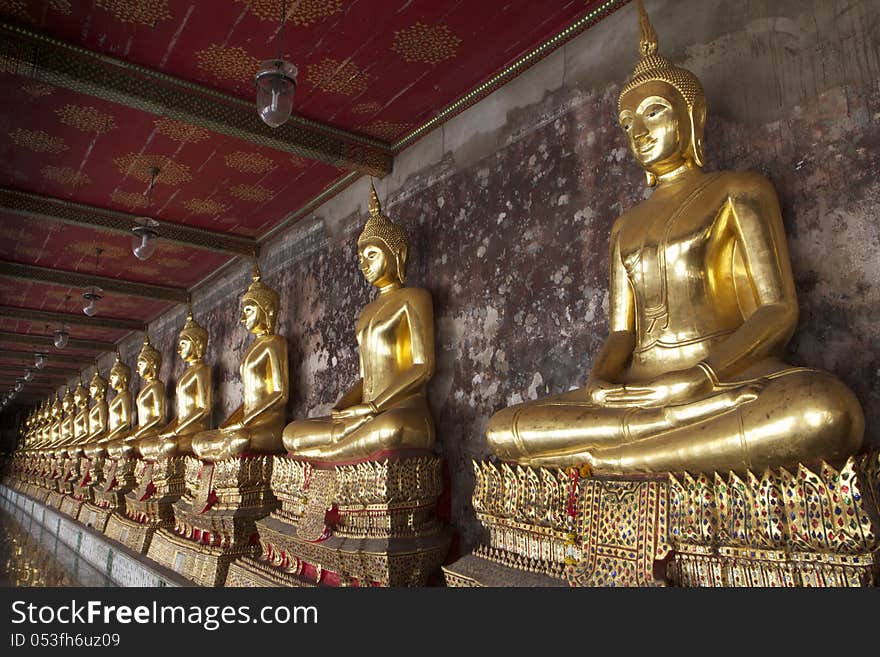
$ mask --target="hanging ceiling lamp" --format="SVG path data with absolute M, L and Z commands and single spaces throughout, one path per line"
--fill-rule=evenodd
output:
M 132 251 L 135 256 L 142 261 L 149 259 L 156 249 L 156 241 L 158 237 L 157 229 L 159 225 L 157 221 L 148 216 L 139 217 L 141 224 L 132 228 Z M 147 202 L 146 207 L 148 212 L 151 205 L 152 191 L 155 184 L 156 178 L 161 171 L 158 167 L 154 166 L 150 168 L 151 179 L 149 185 L 145 193 L 147 197 Z
M 88 302 L 83 308 L 83 313 L 90 317 L 94 316 L 98 312 L 97 304 L 103 297 L 103 290 L 97 286 L 91 286 L 86 289 L 82 296 Z M 97 276 L 100 253 L 104 250 L 100 248 L 96 248 L 96 260 L 95 273 Z
M 283 39 L 286 22 L 287 4 L 286 0 L 282 0 L 278 39 L 279 43 L 278 58 L 264 61 L 255 78 L 255 83 L 257 90 L 256 102 L 259 115 L 263 122 L 272 127 L 278 127 L 285 123 L 290 117 L 293 109 L 293 99 L 296 87 L 297 67 L 291 63 L 283 60 Z
M 34 364 L 37 369 L 42 369 L 45 367 L 47 360 L 47 354 L 43 353 L 35 353 L 35 362 Z
M 31 368 L 27 368 L 26 367 L 25 372 L 23 377 L 24 381 L 29 382 L 33 379 L 34 375 L 33 370 L 29 369 Z
M 62 323 L 60 327 L 54 331 L 54 344 L 56 348 L 61 349 L 65 348 L 69 341 L 69 331 L 66 325 Z M 69 294 L 65 296 L 65 311 L 67 311 L 67 306 L 71 296 Z

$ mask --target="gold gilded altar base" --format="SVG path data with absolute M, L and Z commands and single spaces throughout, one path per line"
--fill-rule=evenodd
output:
M 816 467 L 776 468 L 759 475 L 718 474 L 582 477 L 574 471 L 475 463 L 476 483 L 473 499 L 478 518 L 488 532 L 489 543 L 444 569 L 449 586 L 541 585 L 567 583 L 573 586 L 871 586 L 877 582 L 880 517 L 880 453 L 850 458 L 839 470 L 823 462 Z
M 115 515 L 119 516 L 125 513 L 125 495 L 133 489 L 136 484 L 135 476 L 136 458 L 128 457 L 113 459 L 107 457 L 104 462 L 101 478 L 91 488 L 91 501 L 84 498 L 78 518 L 81 522 L 101 532 L 105 531 L 111 516 Z
M 372 461 L 321 468 L 306 461 L 284 456 L 275 457 L 271 487 L 282 506 L 268 517 L 256 523 L 261 550 L 259 557 L 244 557 L 231 565 L 226 586 L 424 586 L 439 567 L 448 552 L 451 532 L 437 517 L 437 500 L 442 492 L 441 459 L 425 455 Z
M 150 558 L 172 569 L 200 585 L 213 586 L 223 585 L 230 563 L 241 556 L 257 554 L 258 544 L 255 521 L 266 516 L 279 505 L 269 486 L 272 474 L 272 456 L 254 455 L 226 459 L 212 463 L 189 456 L 184 458 L 185 488 L 184 496 L 172 504 L 174 518 L 172 527 L 158 529 L 150 541 L 147 553 Z
M 123 544 L 134 551 L 141 553 L 147 553 L 152 537 L 158 529 L 174 527 L 173 503 L 180 499 L 185 493 L 185 459 L 181 456 L 160 458 L 155 461 L 138 460 L 135 471 L 136 487 L 125 496 L 125 514 L 112 514 L 104 532 L 106 536 Z

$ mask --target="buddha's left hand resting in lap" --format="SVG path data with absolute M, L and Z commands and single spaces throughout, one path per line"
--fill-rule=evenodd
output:
M 192 449 L 199 458 L 212 462 L 255 453 L 275 453 L 283 451 L 281 436 L 284 425 L 286 405 L 289 393 L 287 344 L 283 336 L 275 334 L 279 303 L 279 295 L 262 282 L 259 270 L 255 265 L 253 281 L 242 298 L 241 322 L 256 338 L 245 353 L 240 366 L 240 374 L 244 389 L 244 403 L 215 430 L 199 432 L 192 440 Z
M 360 378 L 338 401 L 329 417 L 293 421 L 284 430 L 284 445 L 292 456 L 310 460 L 337 463 L 365 459 L 396 450 L 431 448 L 434 441 L 434 427 L 425 395 L 425 385 L 434 373 L 434 340 L 432 299 L 425 289 L 403 287 L 408 246 L 405 230 L 382 214 L 375 191 L 371 186 L 370 216 L 358 241 L 359 265 L 366 280 L 380 291 L 378 297 L 364 308 L 357 323 L 356 334 L 359 348 Z
M 642 36 L 640 63 L 619 97 L 619 119 L 630 149 L 655 190 L 649 198 L 621 216 L 612 227 L 610 257 L 610 334 L 597 358 L 585 388 L 504 409 L 491 418 L 487 430 L 488 444 L 500 458 L 524 464 L 564 467 L 588 464 L 595 472 L 616 474 L 679 471 L 738 471 L 842 459 L 860 449 L 865 423 L 859 402 L 844 384 L 826 372 L 786 365 L 780 358 L 797 324 L 797 301 L 779 206 L 773 186 L 759 174 L 729 172 L 703 173 L 702 137 L 707 109 L 701 85 L 691 72 L 674 66 L 657 52 L 657 39 L 640 3 Z

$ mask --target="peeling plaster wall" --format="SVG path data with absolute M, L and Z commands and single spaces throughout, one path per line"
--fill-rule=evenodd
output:
M 472 480 L 470 461 L 488 456 L 484 431 L 489 415 L 504 406 L 582 385 L 607 331 L 607 240 L 613 219 L 649 194 L 616 126 L 616 94 L 636 62 L 636 7 L 628 5 L 398 156 L 393 174 L 376 184 L 388 214 L 407 227 L 411 241 L 408 284 L 428 288 L 435 302 L 438 370 L 429 390 L 438 430 L 438 449 L 450 462 L 453 518 L 464 550 L 473 546 L 479 532 L 470 503 Z M 789 361 L 831 370 L 853 387 L 865 407 L 869 441 L 880 445 L 880 229 L 876 215 L 880 196 L 880 5 L 870 0 L 646 0 L 666 56 L 696 72 L 706 87 L 710 117 L 706 138 L 707 169 L 760 170 L 772 180 L 780 196 L 801 306 L 800 328 L 791 343 Z M 362 179 L 265 247 L 261 259 L 265 281 L 282 292 L 280 330 L 289 340 L 291 385 L 290 418 L 324 414 L 358 374 L 354 321 L 371 294 L 357 267 L 355 245 L 366 211 L 368 182 Z M 195 315 L 212 333 L 208 355 L 216 382 L 214 422 L 222 421 L 241 401 L 237 367 L 249 339 L 238 321 L 238 300 L 249 281 L 249 266 L 241 263 L 194 296 Z M 186 313 L 181 309 L 159 319 L 151 328 L 153 343 L 171 357 Z M 171 391 L 183 368 L 176 355 L 163 363 L 162 373 Z M 133 364 L 139 341 L 124 345 L 123 358 Z

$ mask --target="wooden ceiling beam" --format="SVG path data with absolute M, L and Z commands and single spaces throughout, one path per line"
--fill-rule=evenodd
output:
M 270 128 L 260 120 L 253 103 L 203 86 L 64 42 L 13 24 L 0 22 L 0 55 L 4 62 L 4 70 L 159 116 L 168 117 L 261 146 L 308 158 L 334 166 L 382 178 L 391 172 L 393 160 L 389 144 L 296 115 L 279 128 Z
M 9 306 L 0 306 L 0 317 L 54 325 L 67 324 L 135 331 L 141 331 L 145 330 L 145 324 L 141 321 L 120 318 L 102 317 L 97 316 L 89 317 L 82 313 L 63 313 L 32 309 Z
M 48 336 L 0 331 L 0 342 L 11 342 L 32 345 L 36 347 L 54 347 L 53 336 Z M 116 350 L 116 343 L 91 340 L 87 340 L 70 338 L 67 345 L 69 348 L 103 352 Z M 55 354 L 49 353 L 49 359 L 53 358 Z
M 68 287 L 86 288 L 90 286 L 98 286 L 106 292 L 151 299 L 181 303 L 185 303 L 188 298 L 187 289 L 133 282 L 127 280 L 28 265 L 4 261 L 0 261 L 0 276 L 33 282 L 53 284 Z
M 0 209 L 23 217 L 44 219 L 69 225 L 80 225 L 110 233 L 131 235 L 131 229 L 143 223 L 143 219 L 135 215 L 27 192 L 12 188 L 0 187 Z M 258 245 L 253 238 L 218 232 L 157 220 L 156 231 L 160 240 L 196 248 L 233 255 L 252 255 Z

